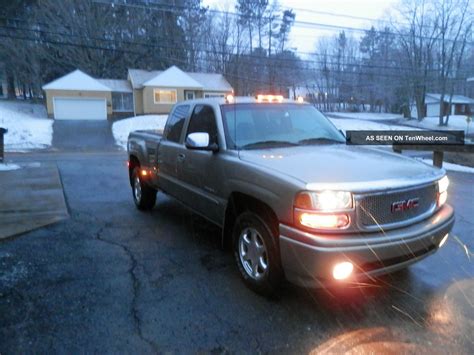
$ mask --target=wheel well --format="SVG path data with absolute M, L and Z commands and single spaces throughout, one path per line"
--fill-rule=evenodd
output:
M 278 219 L 275 213 L 270 206 L 258 199 L 246 194 L 237 192 L 233 192 L 230 196 L 225 213 L 225 218 L 223 232 L 223 246 L 228 249 L 232 244 L 232 231 L 237 218 L 243 211 L 251 211 L 257 214 L 266 222 L 274 236 L 278 236 Z
M 128 169 L 129 167 L 129 178 L 131 186 L 132 184 L 132 175 L 133 171 L 135 168 L 140 166 L 140 163 L 137 157 L 133 155 L 130 155 L 129 160 Z

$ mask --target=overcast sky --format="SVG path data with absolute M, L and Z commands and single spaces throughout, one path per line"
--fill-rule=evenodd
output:
M 326 24 L 324 25 L 351 27 L 356 28 L 370 28 L 371 25 L 377 25 L 377 23 L 369 19 L 382 19 L 387 20 L 388 16 L 387 14 L 390 9 L 400 1 L 398 0 L 278 0 L 282 9 L 289 8 L 293 8 L 296 14 L 296 21 Z M 329 29 L 323 26 L 314 26 L 300 23 L 296 23 L 292 29 L 290 38 L 291 44 L 289 45 L 299 52 L 313 52 L 318 37 L 329 35 L 335 35 L 341 30 L 337 28 Z M 234 11 L 235 0 L 203 0 L 203 4 L 222 9 L 227 9 L 230 11 Z M 352 35 L 360 36 L 360 31 L 354 31 Z M 339 15 L 345 16 L 333 16 L 328 13 Z

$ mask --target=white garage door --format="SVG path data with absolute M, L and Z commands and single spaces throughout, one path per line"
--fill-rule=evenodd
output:
M 98 98 L 88 98 L 84 97 L 76 98 L 57 98 L 53 98 L 54 104 L 54 118 L 60 120 L 103 120 L 107 119 L 106 99 Z

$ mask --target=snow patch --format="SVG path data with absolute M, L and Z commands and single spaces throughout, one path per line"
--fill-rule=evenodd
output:
M 371 121 L 359 119 L 351 118 L 350 119 L 346 118 L 329 118 L 335 124 L 337 128 L 345 131 L 350 130 L 419 130 L 416 128 L 409 127 L 393 124 L 388 124 Z
M 474 168 L 457 164 L 450 163 L 446 162 L 443 162 L 443 168 L 447 170 L 459 172 L 472 173 L 474 173 Z M 414 159 L 418 160 L 426 164 L 433 166 L 433 161 L 432 159 L 415 157 Z
M 144 115 L 142 116 L 138 116 L 132 117 L 115 122 L 112 127 L 112 131 L 117 145 L 125 149 L 127 148 L 127 142 L 130 132 L 140 130 L 163 129 L 165 125 L 168 115 Z
M 328 112 L 327 115 L 332 117 L 339 118 L 351 118 L 367 120 L 383 121 L 386 120 L 394 120 L 403 118 L 402 114 L 382 113 L 360 112 L 353 113 L 351 112 Z
M 53 120 L 47 118 L 45 107 L 41 104 L 32 104 L 28 102 L 0 100 L 0 126 L 9 130 L 4 136 L 5 146 L 5 151 L 10 151 L 22 152 L 35 149 L 42 149 L 51 147 L 53 130 Z
M 15 164 L 6 164 L 0 163 L 0 172 L 3 171 L 7 171 L 16 170 L 20 168 L 20 166 Z
M 422 121 L 414 120 L 401 120 L 398 122 L 404 124 L 419 128 L 431 130 L 463 130 L 466 134 L 469 133 L 474 133 L 474 122 L 471 122 L 468 132 L 467 131 L 468 126 L 465 115 L 450 115 L 448 126 L 439 126 L 439 117 L 425 117 Z

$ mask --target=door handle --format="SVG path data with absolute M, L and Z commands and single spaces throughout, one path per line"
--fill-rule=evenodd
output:
M 179 153 L 177 157 L 178 161 L 184 161 L 185 157 L 185 154 L 183 153 Z

